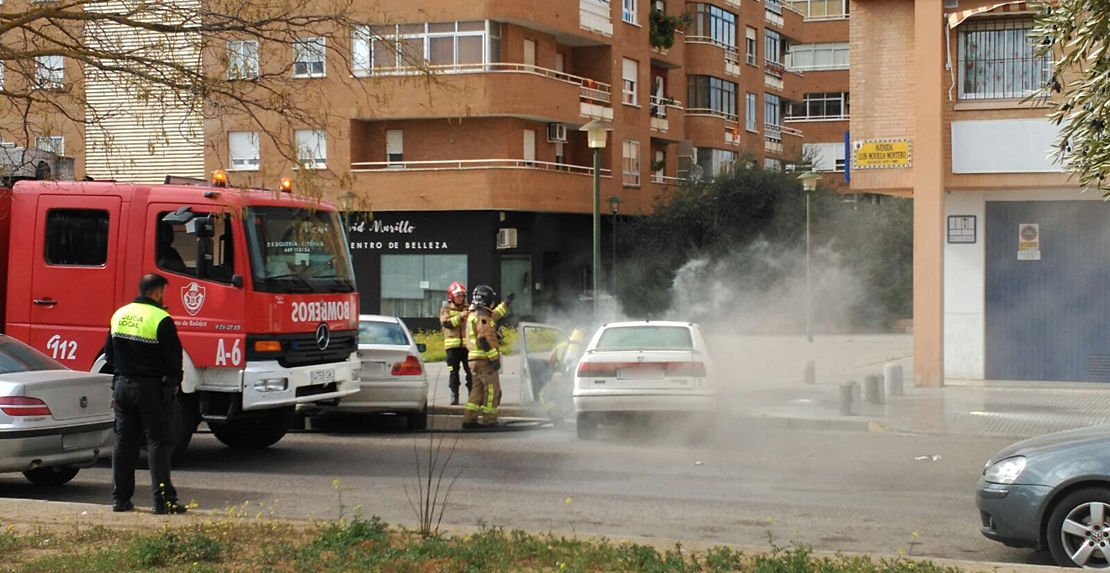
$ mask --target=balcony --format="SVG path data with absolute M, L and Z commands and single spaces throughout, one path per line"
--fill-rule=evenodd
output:
M 651 116 L 651 130 L 657 132 L 666 133 L 669 129 L 668 110 L 672 110 L 671 113 L 679 112 L 683 111 L 682 104 L 673 98 L 667 97 L 650 96 L 649 100 Z
M 777 27 L 782 28 L 785 22 L 784 21 L 782 13 L 783 8 L 781 0 L 764 0 L 765 12 L 765 18 L 767 23 Z
M 433 207 L 437 209 L 477 209 L 481 208 L 589 213 L 592 209 L 592 167 L 512 158 L 494 159 L 381 162 L 352 162 L 351 167 L 355 188 L 368 190 L 376 210 L 425 210 Z M 603 186 L 608 186 L 613 182 L 610 170 L 602 169 Z M 394 192 L 403 188 L 403 193 Z
M 611 37 L 613 33 L 613 26 L 611 18 L 611 8 L 609 0 L 580 0 L 579 5 L 580 27 L 585 30 L 598 33 L 606 37 Z
M 463 93 L 484 94 L 484 97 L 435 99 L 436 116 L 509 115 L 541 115 L 545 118 L 572 123 L 579 118 L 612 120 L 611 85 L 592 79 L 522 63 L 453 64 L 426 68 L 444 88 Z M 392 117 L 430 117 L 428 87 L 422 82 L 406 82 L 392 87 L 392 105 L 388 107 Z M 367 77 L 411 76 L 423 72 L 410 67 L 396 68 L 376 68 L 360 74 Z M 566 102 L 577 91 L 578 106 L 575 112 L 567 113 Z
M 666 176 L 659 172 L 652 172 L 650 176 L 650 182 L 652 183 L 664 185 L 680 185 L 686 180 L 683 178 Z
M 738 48 L 727 44 L 708 36 L 686 36 L 685 40 L 685 44 L 699 46 L 709 46 L 720 48 L 723 52 L 724 73 L 734 76 L 740 76 L 740 57 Z M 696 52 L 687 54 L 688 61 L 699 62 L 699 56 Z M 703 61 L 711 61 L 709 52 L 705 52 Z M 691 68 L 693 69 L 688 69 L 688 73 L 696 73 L 697 65 Z

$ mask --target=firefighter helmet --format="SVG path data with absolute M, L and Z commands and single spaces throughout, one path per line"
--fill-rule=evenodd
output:
M 472 296 L 472 303 L 481 306 L 492 306 L 497 295 L 495 291 L 488 285 L 478 285 L 474 290 Z
M 569 338 L 570 342 L 575 343 L 580 343 L 584 340 L 586 333 L 584 329 L 580 328 L 575 328 L 572 332 Z
M 457 281 L 450 284 L 447 290 L 448 296 L 449 298 L 453 298 L 457 295 L 463 295 L 465 298 L 466 292 L 466 287 L 460 282 Z

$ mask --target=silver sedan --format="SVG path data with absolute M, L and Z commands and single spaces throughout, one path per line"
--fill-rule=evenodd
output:
M 73 480 L 80 468 L 90 466 L 100 458 L 112 455 L 114 416 L 112 409 L 111 376 L 74 371 L 20 341 L 5 335 L 0 335 L 0 472 L 22 472 L 26 478 L 37 485 L 58 486 Z

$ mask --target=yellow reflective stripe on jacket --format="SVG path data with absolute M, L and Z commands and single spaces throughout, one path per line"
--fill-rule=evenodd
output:
M 137 303 L 130 303 L 116 311 L 111 319 L 110 328 L 111 335 L 116 338 L 122 338 L 139 342 L 157 344 L 158 342 L 157 333 L 158 327 L 162 320 L 170 316 L 166 311 L 151 304 Z
M 495 415 L 498 413 L 498 409 L 495 403 L 495 389 L 492 384 L 487 386 L 487 397 L 485 405 L 481 409 L 483 414 L 491 415 Z
M 455 338 L 444 338 L 444 348 L 447 349 L 457 348 L 462 346 L 462 338 Z
M 509 313 L 509 306 L 504 302 L 500 302 L 492 311 L 492 319 L 496 322 L 501 320 L 505 316 Z

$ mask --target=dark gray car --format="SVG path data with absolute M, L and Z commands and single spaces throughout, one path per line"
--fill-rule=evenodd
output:
M 981 516 L 981 532 L 987 537 L 1013 547 L 1026 547 L 1049 551 L 1060 566 L 1110 570 L 1110 425 L 1053 433 L 1019 442 L 1000 451 L 988 461 L 977 486 L 977 503 Z

